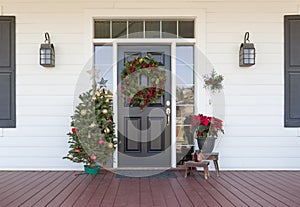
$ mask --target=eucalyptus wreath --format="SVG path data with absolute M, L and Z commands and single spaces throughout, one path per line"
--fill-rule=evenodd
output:
M 143 57 L 136 57 L 134 60 L 125 62 L 125 67 L 121 73 L 121 89 L 122 99 L 129 104 L 129 107 L 138 106 L 142 109 L 149 104 L 154 104 L 156 101 L 158 99 L 164 95 L 164 91 L 166 79 L 166 69 L 159 68 L 159 63 L 149 56 Z M 140 84 L 142 75 L 143 76 L 147 77 L 147 85 Z

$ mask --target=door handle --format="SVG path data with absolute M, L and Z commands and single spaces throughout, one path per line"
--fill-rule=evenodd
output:
M 166 108 L 167 121 L 167 125 L 168 127 L 170 123 L 170 119 L 171 109 L 170 108 Z

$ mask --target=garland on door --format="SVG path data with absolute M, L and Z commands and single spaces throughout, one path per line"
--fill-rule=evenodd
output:
M 142 57 L 137 57 L 132 61 L 127 61 L 123 70 L 121 74 L 121 92 L 123 101 L 128 102 L 130 107 L 138 106 L 142 109 L 149 104 L 154 104 L 156 101 L 158 99 L 164 95 L 165 84 L 166 80 L 166 69 L 160 68 L 158 67 L 159 63 L 149 56 Z M 147 77 L 148 82 L 146 86 L 141 84 L 140 85 L 142 75 L 143 76 Z

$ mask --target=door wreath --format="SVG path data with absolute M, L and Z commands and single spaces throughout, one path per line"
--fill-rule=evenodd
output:
M 146 105 L 155 103 L 157 99 L 158 99 L 164 95 L 165 84 L 166 80 L 166 69 L 158 67 L 159 63 L 149 56 L 143 57 L 137 57 L 131 61 L 127 61 L 124 68 L 121 73 L 121 88 L 122 100 L 128 103 L 130 107 L 137 106 L 143 109 Z M 142 75 L 143 76 L 147 77 L 147 84 L 145 85 L 140 84 Z

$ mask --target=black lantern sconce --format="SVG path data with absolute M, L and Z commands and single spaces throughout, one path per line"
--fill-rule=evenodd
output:
M 255 64 L 255 48 L 253 43 L 250 43 L 249 38 L 249 32 L 246 32 L 244 38 L 244 43 L 241 44 L 239 54 L 239 65 L 240 67 L 244 67 L 251 66 Z
M 45 67 L 54 67 L 55 65 L 55 53 L 54 46 L 50 41 L 50 36 L 48 32 L 46 32 L 45 35 L 45 43 L 40 45 L 40 65 L 44 66 Z

